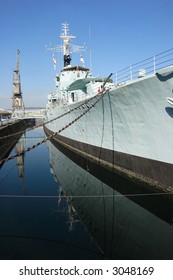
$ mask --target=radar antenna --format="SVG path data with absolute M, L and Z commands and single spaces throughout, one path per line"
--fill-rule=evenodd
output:
M 46 46 L 46 50 L 48 50 L 54 52 L 63 52 L 64 56 L 64 67 L 70 65 L 71 57 L 71 53 L 76 53 L 84 51 L 86 51 L 86 46 L 79 46 L 71 44 L 70 45 L 70 41 L 76 37 L 72 35 L 69 35 L 69 24 L 65 23 L 63 23 L 62 26 L 62 33 L 60 36 L 60 37 L 63 41 L 63 45 L 54 45 L 50 44 L 50 47 Z

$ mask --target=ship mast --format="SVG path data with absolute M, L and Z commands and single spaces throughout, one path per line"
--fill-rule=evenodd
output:
M 23 117 L 24 113 L 24 104 L 23 100 L 21 87 L 20 72 L 20 51 L 18 50 L 17 49 L 16 67 L 17 68 L 13 70 L 13 95 L 12 100 L 13 98 L 12 105 L 12 117 Z
M 63 41 L 63 45 L 50 45 L 50 47 L 46 47 L 46 49 L 51 51 L 54 52 L 63 52 L 64 58 L 64 67 L 69 66 L 71 61 L 71 53 L 75 53 L 79 52 L 86 51 L 86 49 L 85 45 L 83 46 L 79 46 L 71 44 L 70 41 L 76 37 L 72 35 L 69 35 L 69 24 L 67 24 L 66 22 L 62 24 L 62 33 L 60 36 L 60 37 Z
M 69 35 L 69 25 L 67 23 L 63 23 L 65 24 L 62 24 L 62 28 L 63 32 L 61 36 L 60 34 L 60 38 L 63 40 L 63 44 L 64 60 L 64 67 L 68 66 L 69 65 L 70 65 L 71 58 L 70 53 L 70 40 L 75 38 L 75 36 Z

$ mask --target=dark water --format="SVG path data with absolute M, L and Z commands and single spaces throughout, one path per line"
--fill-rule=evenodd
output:
M 144 186 L 132 183 L 116 175 L 104 170 L 100 167 L 65 150 L 51 142 L 47 142 L 21 156 L 7 162 L 1 166 L 0 173 L 0 259 L 173 259 L 173 195 L 156 193 L 155 190 L 149 189 Z M 28 132 L 22 136 L 10 154 L 18 153 L 43 139 L 44 133 L 42 128 Z

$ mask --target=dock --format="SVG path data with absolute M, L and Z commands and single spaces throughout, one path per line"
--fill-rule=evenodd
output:
M 27 128 L 35 126 L 36 122 L 36 119 L 34 118 L 28 119 L 30 118 L 27 119 L 10 119 L 6 122 L 7 123 L 3 122 L 3 125 L 1 121 L 0 130 L 0 160 L 5 159 L 9 155 L 13 148 L 15 146 L 19 139 L 25 131 Z M 2 165 L 2 163 L 0 166 L 1 169 Z

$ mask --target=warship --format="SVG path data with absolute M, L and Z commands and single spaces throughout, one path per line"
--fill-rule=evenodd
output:
M 76 37 L 69 35 L 69 25 L 65 23 L 60 37 L 64 45 L 50 48 L 51 51 L 63 51 L 64 65 L 59 75 L 56 75 L 56 91 L 48 95 L 48 102 L 46 107 L 44 123 L 44 129 L 46 134 L 56 139 L 56 141 L 80 154 L 91 159 L 109 169 L 133 176 L 157 185 L 162 185 L 168 187 L 172 187 L 173 177 L 173 151 L 172 147 L 173 127 L 173 48 L 152 57 L 143 60 L 113 74 L 111 73 L 107 78 L 97 77 L 93 77 L 89 69 L 84 66 L 84 61 L 81 54 L 82 66 L 71 66 L 71 53 L 76 51 L 76 46 L 71 44 L 71 40 Z

